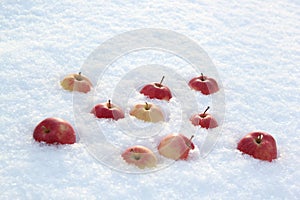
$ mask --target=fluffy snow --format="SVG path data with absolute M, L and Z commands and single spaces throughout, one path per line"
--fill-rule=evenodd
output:
M 87 2 L 81 1 L 19 1 L 3 0 L 0 4 L 0 45 L 1 83 L 0 192 L 0 199 L 256 199 L 299 199 L 300 193 L 299 119 L 300 115 L 300 72 L 298 64 L 300 60 L 299 35 L 300 6 L 298 1 L 289 0 L 265 1 L 251 0 L 246 2 L 234 1 L 182 1 L 172 2 L 155 0 L 150 2 L 144 1 L 125 2 L 120 0 Z M 219 81 L 225 96 L 225 113 L 218 140 L 212 151 L 206 156 L 201 155 L 201 148 L 210 132 L 192 127 L 185 127 L 187 136 L 195 134 L 194 142 L 196 147 L 187 161 L 172 162 L 159 156 L 158 168 L 142 170 L 126 164 L 119 156 L 118 152 L 131 145 L 142 144 L 154 150 L 160 138 L 169 132 L 179 130 L 183 108 L 189 108 L 188 112 L 200 112 L 213 103 L 214 97 L 207 97 L 188 91 L 187 96 L 191 95 L 196 98 L 198 108 L 195 110 L 179 101 L 176 97 L 169 103 L 149 99 L 163 107 L 168 120 L 166 124 L 150 125 L 152 131 L 149 136 L 133 128 L 141 128 L 150 126 L 128 116 L 128 111 L 135 103 L 148 100 L 136 91 L 130 88 L 128 100 L 124 106 L 121 98 L 114 97 L 115 88 L 124 85 L 127 80 L 137 81 L 135 87 L 139 88 L 146 78 L 160 80 L 162 74 L 155 71 L 153 75 L 140 78 L 143 74 L 135 72 L 132 66 L 140 66 L 139 70 L 158 66 L 170 66 L 180 72 L 180 76 L 186 81 L 194 75 L 184 60 L 164 52 L 149 50 L 127 54 L 112 63 L 101 78 L 94 80 L 95 86 L 93 93 L 86 95 L 63 91 L 58 82 L 67 74 L 79 72 L 90 54 L 100 45 L 109 39 L 123 33 L 142 28 L 157 28 L 175 31 L 191 39 L 205 50 L 216 67 Z M 76 144 L 55 146 L 36 143 L 31 136 L 35 126 L 46 117 L 60 117 L 68 121 L 76 128 L 77 134 L 88 125 L 77 123 L 74 104 L 82 98 L 82 117 L 96 126 L 90 137 L 81 134 Z M 272 162 L 264 162 L 242 154 L 236 148 L 237 143 L 245 134 L 258 130 L 264 131 L 273 135 L 277 142 L 279 158 Z M 112 97 L 116 103 L 120 103 L 126 113 L 126 120 L 114 122 L 103 120 L 95 120 L 88 112 L 93 105 L 83 103 L 91 98 L 93 103 L 100 103 Z M 100 131 L 104 134 L 105 140 L 119 148 L 110 156 L 100 157 L 110 149 L 91 148 L 93 138 Z M 165 83 L 173 87 L 176 75 L 171 73 L 166 75 Z M 212 111 L 221 121 L 222 115 L 218 116 L 217 106 L 212 106 Z M 159 134 L 151 135 L 158 130 Z

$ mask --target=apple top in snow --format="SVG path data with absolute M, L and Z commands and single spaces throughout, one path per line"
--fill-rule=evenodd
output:
M 189 152 L 189 151 L 194 149 L 195 147 L 192 141 L 191 141 L 193 138 L 193 136 L 189 139 L 185 136 L 181 134 L 169 134 L 163 138 L 158 146 L 159 153 L 165 157 L 170 159 L 177 160 L 185 160 L 188 158 Z
M 74 130 L 70 123 L 62 119 L 58 118 L 46 118 L 37 125 L 33 133 L 33 137 L 36 141 L 41 142 L 45 142 L 51 144 L 57 143 L 60 144 L 72 144 L 76 142 L 76 135 Z
M 151 150 L 146 147 L 140 145 L 136 145 L 126 149 L 122 154 L 123 159 L 128 163 L 131 164 L 133 164 L 142 169 L 146 167 L 155 167 L 157 163 L 157 159 L 155 155 Z
M 98 118 L 108 118 L 116 120 L 123 118 L 124 118 L 124 113 L 122 109 L 116 105 L 111 103 L 110 99 L 108 102 L 102 103 L 95 105 L 91 112 L 92 113 Z
M 154 104 L 148 103 L 147 102 L 144 104 L 136 104 L 130 111 L 130 115 L 135 117 L 138 119 L 148 122 L 161 122 L 165 121 L 165 119 L 162 111 L 160 107 Z
M 172 95 L 170 89 L 166 86 L 162 84 L 162 82 L 164 78 L 164 75 L 160 83 L 151 83 L 144 86 L 140 91 L 140 93 L 145 95 L 152 99 L 154 98 L 157 99 L 169 101 L 172 97 Z
M 202 126 L 200 127 L 208 129 L 210 128 L 214 128 L 218 127 L 218 124 L 216 120 L 211 114 L 207 113 L 207 111 L 210 107 L 208 106 L 206 110 L 203 113 L 195 114 L 190 118 L 190 122 L 191 121 L 193 125 L 198 126 Z
M 257 159 L 269 161 L 271 162 L 272 160 L 277 158 L 277 148 L 275 139 L 270 134 L 263 132 L 251 132 L 242 138 L 239 142 L 237 148 L 239 150 L 242 152 L 252 156 Z
M 70 74 L 64 77 L 64 79 L 60 82 L 63 89 L 71 91 L 76 91 L 86 93 L 90 91 L 92 87 L 92 84 L 88 77 L 85 76 L 81 74 L 81 72 L 77 73 L 79 74 Z
M 198 77 L 193 78 L 190 80 L 188 85 L 193 89 L 197 91 L 200 91 L 202 94 L 207 95 L 212 94 L 218 91 L 219 89 L 219 87 L 215 79 L 205 76 L 201 73 L 202 74 Z

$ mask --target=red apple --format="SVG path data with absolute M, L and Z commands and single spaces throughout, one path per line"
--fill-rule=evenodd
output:
M 95 105 L 91 112 L 92 113 L 98 118 L 110 118 L 116 120 L 123 118 L 124 118 L 124 113 L 121 108 L 113 104 L 112 104 L 110 100 L 108 100 L 108 102 Z
M 62 119 L 58 118 L 46 118 L 37 125 L 33 133 L 33 137 L 36 141 L 41 142 L 45 142 L 51 144 L 56 144 L 54 143 L 61 144 L 72 144 L 76 142 L 76 135 L 74 130 L 72 126 L 66 121 Z
M 152 168 L 150 167 L 155 167 L 157 163 L 157 160 L 155 154 L 149 149 L 143 146 L 137 145 L 126 149 L 122 154 L 123 159 L 128 163 L 131 164 L 133 164 L 142 169 L 146 167 Z
M 192 124 L 196 126 L 200 125 L 202 128 L 206 128 L 206 129 L 210 128 L 214 128 L 218 126 L 218 124 L 215 118 L 210 114 L 206 113 L 210 107 L 208 106 L 206 110 L 202 113 L 193 115 L 190 120 L 191 120 Z
M 163 112 L 161 111 L 160 107 L 157 106 L 153 104 L 145 102 L 145 104 L 136 104 L 132 110 L 131 109 L 130 114 L 138 119 L 143 120 L 149 122 L 154 122 L 165 121 L 164 118 Z
M 189 152 L 189 151 L 194 149 L 195 147 L 191 140 L 192 140 L 194 136 L 193 136 L 189 139 L 185 136 L 181 134 L 169 134 L 162 139 L 158 147 L 159 153 L 165 157 L 175 160 L 180 160 L 178 159 L 185 160 L 188 158 Z
M 201 73 L 201 76 L 197 77 L 194 78 L 189 81 L 189 86 L 193 89 L 197 91 L 200 91 L 202 94 L 207 95 L 217 92 L 219 89 L 217 82 L 213 78 L 209 78 L 209 77 L 203 75 L 203 73 Z
M 85 76 L 81 74 L 81 72 L 77 73 L 79 74 L 70 74 L 64 77 L 64 78 L 61 82 L 61 87 L 62 85 L 63 89 L 71 91 L 76 91 L 86 93 L 90 91 L 92 87 L 92 84 L 90 80 Z
M 141 89 L 140 93 L 145 95 L 152 99 L 155 98 L 157 99 L 169 101 L 172 97 L 171 91 L 170 90 L 167 86 L 163 85 L 162 84 L 164 77 L 164 75 L 159 83 L 151 83 L 146 85 Z
M 269 161 L 271 162 L 272 160 L 277 158 L 277 151 L 276 142 L 274 138 L 269 134 L 264 132 L 251 132 L 245 136 L 240 140 L 238 144 L 237 149 L 246 154 L 248 154 L 252 156 L 257 159 Z

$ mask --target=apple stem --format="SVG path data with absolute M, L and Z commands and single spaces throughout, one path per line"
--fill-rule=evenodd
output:
M 165 77 L 166 76 L 163 76 L 159 84 L 160 85 L 161 85 Z
M 187 143 L 186 141 L 186 145 L 191 149 L 193 149 L 192 145 L 190 144 L 192 144 L 192 140 L 194 137 L 194 135 L 192 135 L 189 140 Z
M 42 129 L 45 133 L 49 133 L 51 131 L 44 126 L 41 127 Z
M 191 142 L 194 137 L 194 135 L 192 135 L 189 140 Z
M 107 106 L 109 108 L 111 108 L 111 100 L 109 98 Z
M 263 135 L 261 134 L 256 138 L 256 142 L 259 144 L 260 144 L 263 138 Z
M 202 113 L 204 114 L 208 111 L 210 107 L 208 106 L 204 112 Z
M 146 106 L 145 104 L 145 109 L 148 110 L 149 110 L 149 104 L 146 102 L 145 101 Z
M 77 81 L 81 81 L 82 79 L 81 72 L 79 72 L 77 77 L 76 75 L 75 77 Z
M 203 82 L 204 80 L 204 76 L 202 72 L 200 78 Z

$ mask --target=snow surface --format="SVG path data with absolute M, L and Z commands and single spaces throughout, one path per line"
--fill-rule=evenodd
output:
M 175 2 L 161 1 L 98 1 L 92 2 L 76 1 L 21 1 L 1 0 L 0 5 L 0 20 L 1 108 L 0 167 L 0 199 L 256 199 L 300 199 L 299 123 L 300 111 L 300 72 L 298 64 L 300 60 L 299 43 L 299 31 L 300 9 L 299 2 L 291 0 L 268 1 L 179 1 Z M 208 54 L 217 68 L 219 77 L 225 93 L 225 120 L 222 124 L 221 134 L 215 147 L 206 157 L 200 156 L 199 149 L 208 133 L 202 130 L 196 130 L 195 144 L 197 148 L 190 155 L 187 161 L 169 162 L 160 157 L 158 169 L 147 173 L 124 173 L 105 165 L 89 153 L 87 140 L 81 139 L 74 145 L 51 146 L 35 142 L 32 137 L 33 128 L 46 117 L 60 117 L 68 121 L 76 128 L 81 128 L 75 121 L 73 107 L 73 94 L 61 89 L 59 82 L 66 74 L 78 72 L 90 54 L 102 43 L 119 34 L 140 28 L 160 28 L 175 31 L 188 37 L 200 45 Z M 146 51 L 141 55 L 133 53 L 113 63 L 102 80 L 97 80 L 94 101 L 98 103 L 107 99 L 111 94 L 101 92 L 101 83 L 107 84 L 119 79 L 119 75 L 128 72 L 117 64 L 138 64 L 171 65 L 175 63 L 183 67 L 186 63 L 165 53 L 158 54 L 152 51 Z M 277 142 L 279 158 L 271 163 L 257 160 L 236 150 L 237 141 L 247 133 L 256 130 L 265 131 L 273 135 Z M 167 107 L 167 114 L 175 126 L 164 125 L 166 131 L 175 129 L 179 124 L 176 114 L 181 109 L 173 109 L 182 106 L 175 98 Z M 121 136 L 111 135 L 108 128 L 106 139 L 122 149 L 135 143 L 130 136 Z M 197 98 L 198 106 L 204 109 L 213 99 L 194 94 Z M 127 165 L 116 155 L 112 160 L 117 161 L 115 168 L 127 166 L 130 172 L 142 170 Z M 144 101 L 144 97 L 133 91 L 128 106 L 124 106 L 125 110 L 135 103 L 134 99 Z M 98 120 L 99 127 L 112 128 L 118 124 Z M 149 146 L 157 144 L 160 136 L 148 142 L 137 141 Z M 131 118 L 131 122 L 138 126 L 144 125 Z M 190 72 L 182 71 L 183 76 L 191 76 Z M 166 84 L 172 82 L 166 77 Z M 113 69 L 121 70 L 117 74 Z M 84 109 L 89 110 L 88 104 Z

